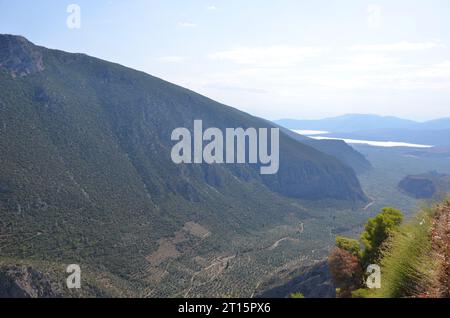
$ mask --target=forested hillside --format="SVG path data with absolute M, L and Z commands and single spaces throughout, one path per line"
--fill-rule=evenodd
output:
M 294 225 L 307 217 L 313 217 L 298 201 L 336 200 L 348 205 L 362 205 L 367 199 L 353 170 L 337 159 L 289 137 L 282 133 L 280 137 L 280 168 L 277 175 L 260 176 L 258 165 L 238 164 L 214 165 L 177 165 L 171 161 L 171 134 L 174 128 L 185 127 L 191 130 L 195 119 L 202 119 L 204 127 L 231 128 L 243 127 L 272 128 L 270 123 L 144 73 L 81 54 L 71 54 L 36 46 L 22 37 L 0 35 L 0 256 L 20 264 L 25 260 L 39 266 L 40 262 L 50 262 L 58 269 L 69 263 L 80 263 L 111 278 L 111 285 L 126 285 L 126 289 L 147 295 L 168 296 L 190 294 L 198 271 L 211 268 L 220 273 L 227 259 L 248 248 L 244 236 L 257 237 L 255 233 L 280 225 L 288 218 L 295 219 Z M 212 289 L 196 291 L 201 295 L 219 295 L 237 280 L 249 288 L 253 282 L 241 281 L 242 273 L 233 273 L 231 277 Z

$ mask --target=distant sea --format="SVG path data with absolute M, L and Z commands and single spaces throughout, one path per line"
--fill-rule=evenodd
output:
M 399 147 L 422 148 L 431 148 L 434 146 L 428 145 L 414 144 L 410 143 L 391 141 L 373 141 L 363 140 L 349 139 L 333 137 L 320 136 L 331 133 L 327 131 L 309 130 L 292 130 L 301 135 L 306 136 L 313 139 L 320 140 L 342 140 L 349 144 L 364 144 L 377 147 Z

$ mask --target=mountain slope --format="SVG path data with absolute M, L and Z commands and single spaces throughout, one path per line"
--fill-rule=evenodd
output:
M 318 150 L 336 158 L 346 165 L 352 168 L 355 172 L 360 173 L 366 172 L 372 168 L 371 164 L 366 157 L 354 149 L 348 144 L 341 140 L 317 140 L 303 136 L 288 129 L 279 126 L 282 131 L 287 135 L 296 140 L 302 143 L 310 146 Z
M 202 119 L 205 127 L 272 127 L 267 122 L 218 103 L 195 93 L 146 74 L 80 54 L 71 54 L 35 46 L 21 37 L 0 35 L 0 210 L 0 232 L 5 234 L 0 241 L 0 256 L 23 259 L 52 261 L 63 263 L 87 263 L 129 282 L 131 287 L 156 296 L 172 296 L 188 287 L 189 278 L 201 265 L 191 262 L 197 257 L 203 257 L 206 262 L 225 253 L 234 253 L 239 247 L 231 240 L 280 223 L 289 212 L 299 218 L 308 217 L 308 213 L 294 200 L 339 200 L 352 204 L 364 202 L 366 198 L 353 171 L 336 159 L 285 135 L 280 135 L 280 169 L 277 175 L 260 177 L 258 165 L 174 165 L 170 158 L 172 129 L 180 127 L 192 128 L 194 119 Z

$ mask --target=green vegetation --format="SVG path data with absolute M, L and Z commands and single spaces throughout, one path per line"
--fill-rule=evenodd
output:
M 402 212 L 393 208 L 383 208 L 380 214 L 371 219 L 369 219 L 361 236 L 361 241 L 364 247 L 362 255 L 362 263 L 366 266 L 375 263 L 379 258 L 380 249 L 382 245 L 391 234 L 396 230 L 403 220 L 403 216 Z
M 355 265 L 357 254 L 357 245 L 354 240 L 338 237 L 336 243 L 337 248 L 330 254 L 328 261 L 335 285 L 340 288 L 339 295 L 343 297 L 368 298 L 377 297 L 388 298 L 411 297 L 449 297 L 449 278 L 448 273 L 449 265 L 450 221 L 450 202 L 446 201 L 442 204 L 429 208 L 425 208 L 410 221 L 401 225 L 403 217 L 400 211 L 390 208 L 383 209 L 381 213 L 374 218 L 369 220 L 361 237 L 361 241 L 365 247 L 359 259 L 360 266 Z M 381 264 L 381 289 L 366 289 L 363 285 L 363 277 L 360 271 L 361 266 L 366 266 L 370 264 Z M 355 281 L 355 277 L 360 282 Z
M 430 225 L 432 220 L 432 216 L 422 211 L 415 220 L 402 226 L 397 232 L 393 234 L 382 254 L 381 264 L 383 269 L 382 274 L 382 289 L 376 293 L 376 296 L 383 297 L 402 297 L 415 295 L 419 286 L 425 286 L 428 274 L 432 272 L 435 265 L 429 258 L 429 254 L 431 246 L 431 242 L 429 238 Z
M 383 245 L 390 236 L 399 226 L 403 218 L 402 213 L 398 210 L 391 208 L 383 208 L 381 212 L 373 218 L 369 219 L 361 236 L 360 242 L 350 238 L 339 236 L 336 239 L 336 247 L 331 253 L 328 259 L 328 263 L 334 284 L 339 288 L 338 297 L 351 297 L 353 293 L 363 285 L 364 278 L 363 269 L 369 265 L 377 263 Z M 361 291 L 356 294 L 361 297 L 363 293 Z M 361 251 L 361 245 L 365 247 Z
M 216 296 L 230 293 L 250 296 L 261 277 L 293 260 L 305 262 L 315 248 L 321 250 L 316 255 L 325 256 L 328 242 L 323 237 L 323 221 L 308 214 L 313 210 L 305 207 L 305 202 L 319 209 L 315 200 L 329 200 L 328 209 L 336 200 L 347 209 L 364 204 L 365 196 L 353 171 L 338 160 L 281 133 L 280 140 L 280 170 L 278 175 L 260 177 L 258 165 L 176 165 L 170 160 L 171 133 L 174 128 L 183 127 L 191 129 L 195 119 L 202 119 L 206 127 L 273 127 L 269 122 L 252 116 L 146 74 L 80 54 L 71 54 L 35 46 L 22 38 L 0 35 L 0 154 L 0 259 L 25 260 L 31 266 L 37 262 L 46 261 L 58 264 L 75 263 L 84 268 L 87 276 L 93 267 L 128 283 L 128 288 L 143 296 Z M 300 244 L 298 225 L 311 218 Z M 274 242 L 291 235 L 294 241 L 281 241 L 279 248 L 270 249 Z
M 295 299 L 302 299 L 306 297 L 301 293 L 294 293 L 290 295 L 290 298 Z
M 361 248 L 360 244 L 357 240 L 341 236 L 337 236 L 336 239 L 336 247 L 344 250 L 355 256 L 361 257 Z
M 447 200 L 445 203 L 424 209 L 411 221 L 401 226 L 392 236 L 383 251 L 381 260 L 382 274 L 382 288 L 376 291 L 374 297 L 449 297 L 449 283 L 448 268 L 450 239 L 449 235 L 450 205 Z
M 0 66 L 0 271 L 11 266 L 33 267 L 63 286 L 65 274 L 63 264 L 80 263 L 88 288 L 82 296 L 194 297 L 199 296 L 217 297 L 225 294 L 248 297 L 260 286 L 268 287 L 287 272 L 325 259 L 337 235 L 353 235 L 381 207 L 395 204 L 407 213 L 418 201 L 403 194 L 397 187 L 398 181 L 406 175 L 435 168 L 450 174 L 448 160 L 438 159 L 413 160 L 398 150 L 361 148 L 375 167 L 360 176 L 364 190 L 375 202 L 365 210 L 357 204 L 365 197 L 353 172 L 334 158 L 286 137 L 282 137 L 282 163 L 279 178 L 260 178 L 257 168 L 245 165 L 182 167 L 171 164 L 169 156 L 171 130 L 176 127 L 189 127 L 195 118 L 203 118 L 207 125 L 220 127 L 267 127 L 268 123 L 151 76 L 80 54 L 69 54 L 26 44 L 25 49 L 17 48 L 9 63 L 0 63 L 16 69 L 13 73 L 27 75 L 12 77 L 10 69 Z M 32 57 L 41 55 L 44 69 L 27 58 L 27 49 L 32 51 Z M 8 58 L 10 50 L 0 50 L 0 58 Z M 354 243 L 347 241 L 343 245 L 356 252 Z M 338 147 L 331 150 L 338 152 L 347 147 Z

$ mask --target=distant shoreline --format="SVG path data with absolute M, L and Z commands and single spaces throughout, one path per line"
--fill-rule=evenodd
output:
M 411 143 L 391 141 L 375 141 L 351 139 L 335 137 L 319 136 L 325 134 L 331 133 L 327 131 L 309 130 L 291 130 L 294 132 L 316 140 L 340 140 L 344 141 L 349 144 L 364 144 L 377 147 L 397 147 L 420 148 L 432 148 L 435 146 L 429 145 L 415 144 Z

